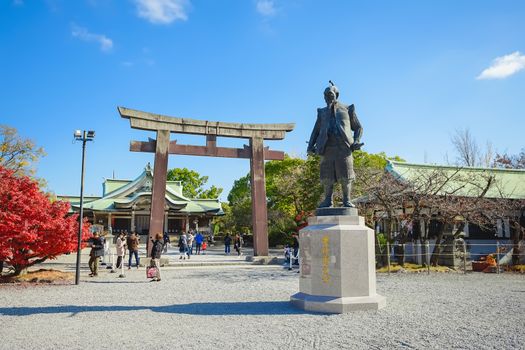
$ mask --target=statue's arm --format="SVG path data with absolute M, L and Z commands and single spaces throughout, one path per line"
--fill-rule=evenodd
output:
M 307 153 L 315 153 L 316 147 L 315 147 L 319 133 L 320 127 L 320 123 L 319 110 L 318 112 L 316 122 L 313 129 L 309 140 L 307 149 Z
M 353 104 L 349 106 L 348 111 L 349 112 L 351 128 L 354 133 L 353 137 L 355 145 L 359 143 L 362 135 L 363 130 L 355 112 L 355 108 Z

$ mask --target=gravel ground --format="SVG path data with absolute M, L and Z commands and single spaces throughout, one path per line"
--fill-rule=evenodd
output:
M 387 306 L 384 310 L 335 315 L 306 313 L 291 306 L 288 301 L 290 296 L 298 291 L 298 274 L 278 267 L 218 267 L 163 269 L 163 280 L 157 283 L 146 281 L 144 269 L 128 271 L 124 280 L 106 272 L 96 279 L 84 278 L 80 286 L 40 286 L 0 285 L 0 349 L 144 349 L 339 349 L 525 349 L 525 276 L 512 274 L 412 274 L 378 275 L 378 293 L 387 297 Z

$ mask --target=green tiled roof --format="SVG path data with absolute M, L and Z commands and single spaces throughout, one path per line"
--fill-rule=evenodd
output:
M 133 203 L 141 198 L 147 197 L 151 198 L 151 190 L 153 174 L 149 164 L 139 176 L 134 180 L 106 179 L 103 184 L 103 197 L 84 197 L 84 208 L 88 210 L 107 212 L 127 210 Z M 219 215 L 223 213 L 220 201 L 217 199 L 190 199 L 185 197 L 182 193 L 182 185 L 180 181 L 167 181 L 166 186 L 166 200 L 172 210 L 184 213 L 202 214 L 207 213 Z M 58 196 L 58 199 L 70 202 L 72 207 L 78 208 L 80 204 L 79 196 Z
M 481 192 L 480 188 L 484 183 L 483 178 L 487 176 L 493 176 L 496 182 L 490 188 L 485 196 L 489 198 L 499 198 L 503 197 L 511 199 L 525 199 L 525 170 L 511 169 L 487 168 L 464 167 L 422 164 L 415 164 L 392 161 L 387 164 L 386 170 L 402 180 L 417 181 L 422 178 L 428 177 L 435 173 L 439 173 L 452 178 L 447 189 L 456 188 L 463 186 L 461 190 L 454 194 L 464 196 L 477 196 Z M 443 193 L 447 190 L 445 186 Z
M 110 179 L 106 179 L 103 184 L 103 196 L 116 190 L 132 182 L 131 180 L 126 180 Z
M 84 209 L 88 209 L 96 211 L 112 211 L 114 208 L 114 199 L 107 199 L 101 198 L 101 199 L 88 203 L 84 204 Z
M 72 196 L 58 195 L 57 198 L 63 201 L 66 201 L 72 203 L 70 204 L 76 203 L 74 204 L 79 204 L 80 200 L 80 197 L 78 196 Z M 100 196 L 84 196 L 84 203 L 86 203 L 94 201 L 101 198 Z
M 211 212 L 219 214 L 222 214 L 222 208 L 220 203 L 218 200 L 215 202 L 211 201 L 208 203 L 203 203 L 198 200 L 194 200 L 196 201 L 189 202 L 184 208 L 180 210 L 180 212 L 187 213 L 198 213 Z
M 170 189 L 174 192 L 181 196 L 182 196 L 182 191 L 183 187 L 182 186 L 181 181 L 167 181 L 166 185 L 168 186 L 166 187 Z

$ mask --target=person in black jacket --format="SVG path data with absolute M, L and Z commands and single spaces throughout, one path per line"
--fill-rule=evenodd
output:
M 152 243 L 151 256 L 152 266 L 155 266 L 157 270 L 157 276 L 151 280 L 154 281 L 161 281 L 160 260 L 164 244 L 163 235 L 159 232 L 155 237 L 155 239 Z
M 293 265 L 299 265 L 298 255 L 299 253 L 299 236 L 297 233 L 293 233 L 292 235 L 293 241 L 293 246 L 292 244 L 293 250 L 293 255 L 294 259 L 293 261 Z
M 168 252 L 168 248 L 170 244 L 170 238 L 168 234 L 168 232 L 164 232 L 163 237 L 163 243 L 164 241 L 163 249 L 163 253 L 167 253 Z
M 98 232 L 95 232 L 90 240 L 91 251 L 90 254 L 89 265 L 91 272 L 89 275 L 91 277 L 98 276 L 98 268 L 99 258 L 104 255 L 104 245 L 102 240 L 100 237 Z
M 228 255 L 230 254 L 231 238 L 229 234 L 230 233 L 227 233 L 224 239 L 225 250 L 225 254 Z

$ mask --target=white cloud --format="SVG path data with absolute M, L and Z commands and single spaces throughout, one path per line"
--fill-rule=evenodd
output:
M 257 12 L 263 16 L 272 16 L 276 14 L 276 7 L 275 9 L 274 1 L 270 0 L 258 0 L 256 4 L 256 8 Z
M 91 33 L 85 28 L 72 24 L 72 36 L 80 39 L 87 42 L 95 42 L 99 44 L 101 50 L 106 52 L 111 50 L 113 46 L 113 41 L 109 38 L 102 34 L 97 34 Z
M 525 68 L 525 55 L 523 55 L 518 51 L 504 56 L 495 58 L 491 66 L 482 71 L 480 75 L 476 79 L 480 80 L 483 79 L 503 79 L 508 77 L 516 73 Z
M 134 0 L 137 6 L 138 16 L 146 19 L 152 23 L 157 24 L 168 24 L 176 20 L 184 21 L 188 19 L 187 12 L 189 5 L 189 0 Z

